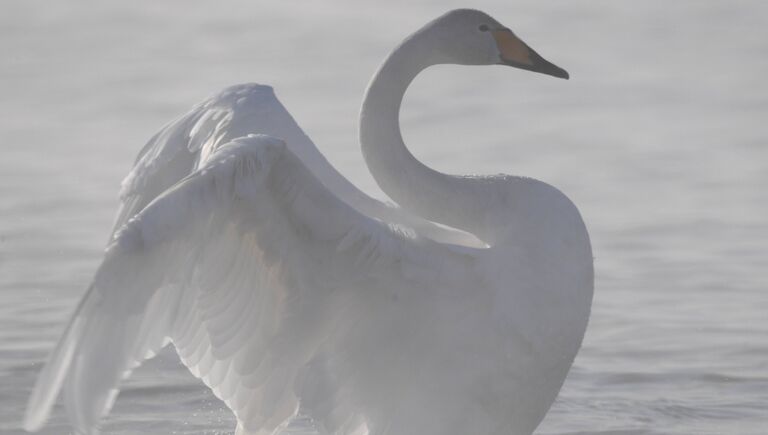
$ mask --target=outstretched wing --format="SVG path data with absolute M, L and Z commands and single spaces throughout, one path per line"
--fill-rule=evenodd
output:
M 385 306 L 403 289 L 426 290 L 444 285 L 461 286 L 460 279 L 473 274 L 473 251 L 439 244 L 366 217 L 336 197 L 278 140 L 265 136 L 250 136 L 219 147 L 201 168 L 156 198 L 117 232 L 86 296 L 39 379 L 29 405 L 25 427 L 34 431 L 43 424 L 60 387 L 65 382 L 66 405 L 72 422 L 82 431 L 92 431 L 100 416 L 110 408 L 120 378 L 157 344 L 170 339 L 193 374 L 201 378 L 235 412 L 242 433 L 271 433 L 296 414 L 300 401 L 320 424 L 339 433 L 356 428 L 366 413 L 365 401 L 347 400 L 351 382 L 361 389 L 354 362 L 332 363 L 328 351 L 355 334 L 355 325 Z M 338 367 L 349 367 L 343 376 L 338 376 Z
M 190 111 L 169 123 L 151 138 L 140 152 L 131 170 L 123 181 L 120 194 L 122 203 L 115 220 L 114 230 L 117 230 L 160 194 L 191 173 L 219 146 L 236 138 L 252 134 L 267 134 L 290 142 L 292 148 L 300 157 L 303 153 L 313 160 L 324 159 L 317 149 L 276 97 L 270 86 L 250 83 L 231 86 L 194 106 Z
M 199 167 L 219 146 L 239 137 L 255 134 L 266 134 L 284 140 L 291 152 L 301 159 L 309 170 L 319 181 L 339 198 L 367 215 L 412 227 L 422 234 L 435 240 L 471 246 L 480 246 L 480 242 L 473 236 L 463 232 L 440 226 L 410 214 L 399 208 L 375 200 L 358 189 L 339 173 L 327 160 L 299 126 L 275 95 L 271 87 L 252 83 L 232 86 L 198 104 L 187 113 L 166 125 L 148 141 L 137 157 L 133 167 L 123 182 L 121 190 L 121 205 L 116 217 L 113 233 L 157 196 Z

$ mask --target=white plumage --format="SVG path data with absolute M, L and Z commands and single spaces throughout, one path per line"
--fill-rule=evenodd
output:
M 95 433 L 99 418 L 111 408 L 121 378 L 168 343 L 173 343 L 183 363 L 232 409 L 238 420 L 237 434 L 273 434 L 299 413 L 310 417 L 323 433 L 346 435 L 531 434 L 551 405 L 580 345 L 588 319 L 592 293 L 592 259 L 587 233 L 576 208 L 560 191 L 542 182 L 518 177 L 457 177 L 435 172 L 413 158 L 402 143 L 397 122 L 400 99 L 411 79 L 422 69 L 434 63 L 506 64 L 559 76 L 565 73 L 542 59 L 496 21 L 479 11 L 457 10 L 440 17 L 409 38 L 387 60 L 370 85 L 361 115 L 361 140 L 368 165 L 383 188 L 411 213 L 371 200 L 342 178 L 325 160 L 267 88 L 256 84 L 231 87 L 165 127 L 143 149 L 122 188 L 123 202 L 105 258 L 30 397 L 25 426 L 30 431 L 42 427 L 62 385 L 70 421 L 82 433 Z M 467 231 L 487 244 L 479 248 Z M 437 226 L 430 219 L 465 231 Z

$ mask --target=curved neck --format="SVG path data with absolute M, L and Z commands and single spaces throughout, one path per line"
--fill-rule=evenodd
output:
M 494 237 L 493 224 L 488 220 L 489 207 L 496 200 L 498 192 L 492 179 L 448 175 L 429 168 L 414 157 L 404 144 L 399 125 L 399 113 L 402 100 L 406 89 L 419 72 L 432 65 L 443 62 L 437 59 L 432 41 L 425 35 L 417 33 L 394 50 L 374 76 L 367 89 L 360 115 L 360 140 L 365 160 L 374 178 L 384 192 L 405 209 L 430 220 L 468 231 L 487 242 L 491 242 Z

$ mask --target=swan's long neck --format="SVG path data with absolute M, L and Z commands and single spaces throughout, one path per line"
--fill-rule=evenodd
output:
M 432 57 L 434 52 L 429 40 L 418 33 L 407 40 L 392 53 L 376 73 L 368 87 L 361 111 L 360 126 L 360 139 L 365 160 L 372 174 L 379 185 L 390 197 L 404 208 L 427 219 L 471 232 L 486 242 L 492 242 L 495 231 L 488 217 L 489 208 L 493 206 L 500 192 L 492 178 L 472 178 L 448 175 L 429 168 L 414 157 L 404 144 L 399 125 L 399 111 L 405 91 L 417 74 L 427 67 L 442 62 Z

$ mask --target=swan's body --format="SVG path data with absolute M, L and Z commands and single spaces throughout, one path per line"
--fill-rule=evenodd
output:
M 361 141 L 366 160 L 376 180 L 406 210 L 427 220 L 387 207 L 364 196 L 332 169 L 266 87 L 233 87 L 166 127 L 145 147 L 123 187 L 124 202 L 104 260 L 30 398 L 25 427 L 35 431 L 45 420 L 62 384 L 69 417 L 79 431 L 93 433 L 99 418 L 110 409 L 120 378 L 171 341 L 185 365 L 225 402 L 238 418 L 237 434 L 269 434 L 278 431 L 298 413 L 311 417 L 322 433 L 391 435 L 499 434 L 530 435 L 552 404 L 580 345 L 589 315 L 592 293 L 592 258 L 587 232 L 575 206 L 558 190 L 537 180 L 515 177 L 457 177 L 435 172 L 414 159 L 401 140 L 397 117 L 404 90 L 419 71 L 435 63 L 506 64 L 559 76 L 566 73 L 540 58 L 509 31 L 480 11 L 458 10 L 440 17 L 406 40 L 383 65 L 370 84 L 361 114 Z M 464 234 L 434 226 L 430 220 L 469 232 L 489 245 L 485 249 L 470 247 Z

